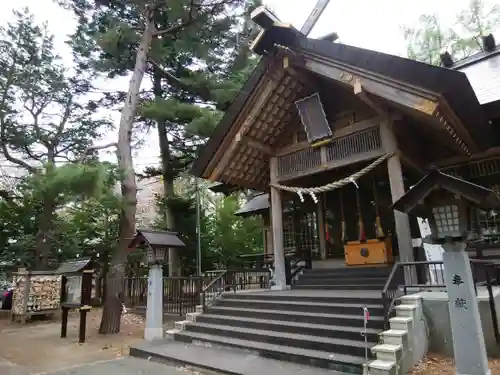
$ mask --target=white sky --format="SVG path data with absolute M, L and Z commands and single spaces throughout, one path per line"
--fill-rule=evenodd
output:
M 405 45 L 401 30 L 401 25 L 411 25 L 417 22 L 418 17 L 424 13 L 436 13 L 440 18 L 443 24 L 451 26 L 457 12 L 467 7 L 469 0 L 420 0 L 416 1 L 388 0 L 332 0 L 313 30 L 310 36 L 315 37 L 335 31 L 340 35 L 339 42 L 397 55 L 405 55 Z M 15 8 L 28 7 L 35 15 L 37 22 L 48 22 L 49 28 L 56 37 L 56 45 L 60 53 L 64 58 L 71 59 L 70 51 L 64 43 L 66 36 L 74 30 L 75 22 L 71 14 L 57 6 L 52 0 L 23 0 L 9 1 L 3 0 L 0 4 L 0 25 L 5 24 L 11 16 L 11 11 Z M 282 21 L 291 23 L 300 28 L 317 0 L 265 0 Z M 148 165 L 158 164 L 158 144 L 156 132 L 152 131 L 145 140 L 146 146 L 136 152 L 135 164 L 138 171 Z M 105 82 L 102 87 L 116 87 L 123 90 L 127 85 L 127 80 L 122 79 L 118 82 Z M 114 133 L 109 135 L 107 141 L 112 141 L 116 138 Z M 490 4 L 495 0 L 490 0 L 486 3 Z M 117 120 L 119 115 L 113 115 Z

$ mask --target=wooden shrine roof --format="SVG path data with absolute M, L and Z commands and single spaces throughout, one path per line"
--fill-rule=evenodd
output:
M 78 258 L 76 259 L 70 260 L 63 263 L 59 266 L 55 272 L 55 274 L 61 274 L 76 273 L 81 271 L 87 267 L 92 263 L 92 259 L 90 258 Z
M 491 52 L 485 51 L 479 52 L 465 59 L 456 62 L 452 67 L 454 69 L 462 72 L 466 74 L 478 99 L 481 104 L 488 104 L 496 101 L 500 101 L 500 44 Z
M 259 194 L 250 199 L 244 206 L 235 213 L 235 215 L 240 216 L 250 216 L 260 214 L 268 211 L 270 207 L 269 194 Z
M 177 233 L 168 231 L 161 231 L 142 229 L 138 229 L 136 235 L 129 246 L 129 248 L 135 247 L 144 243 L 146 243 L 153 248 L 158 247 L 165 247 L 178 248 L 186 246 L 182 240 L 178 238 Z
M 466 75 L 459 71 L 433 66 L 399 57 L 342 44 L 307 38 L 294 29 L 272 26 L 260 41 L 260 45 L 254 50 L 262 53 L 263 57 L 216 128 L 212 136 L 200 153 L 192 168 L 192 173 L 200 177 L 247 188 L 265 190 L 269 182 L 269 159 L 275 151 L 287 130 L 299 120 L 294 102 L 312 92 L 309 83 L 317 81 L 318 73 L 306 66 L 296 70 L 283 68 L 283 56 L 290 56 L 293 64 L 299 63 L 306 58 L 322 64 L 328 64 L 344 71 L 353 72 L 350 76 L 368 77 L 381 86 L 387 85 L 398 95 L 404 96 L 408 93 L 416 92 L 423 97 L 431 97 L 444 108 L 443 113 L 452 118 L 452 125 L 459 124 L 456 130 L 472 152 L 488 149 L 491 138 L 491 128 Z M 299 78 L 294 74 L 297 70 L 302 74 Z M 253 147 L 248 144 L 249 140 L 253 142 Z M 257 143 L 266 147 L 256 147 Z M 428 113 L 433 113 L 431 108 Z

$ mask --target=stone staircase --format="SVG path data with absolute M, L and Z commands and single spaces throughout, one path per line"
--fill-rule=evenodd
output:
M 390 269 L 380 268 L 351 268 L 349 269 L 317 269 L 304 272 L 289 291 L 271 291 L 226 293 L 203 313 L 188 314 L 187 321 L 177 322 L 176 329 L 172 333 L 175 340 L 205 346 L 228 347 L 243 349 L 254 353 L 262 357 L 283 360 L 332 370 L 331 374 L 362 374 L 366 361 L 374 359 L 371 348 L 379 342 L 379 334 L 383 329 L 383 311 L 381 293 Z M 368 308 L 370 315 L 366 336 L 367 346 L 363 332 L 364 317 L 363 312 L 364 306 Z
M 365 267 L 361 268 L 348 268 L 326 269 L 319 269 L 305 270 L 293 286 L 293 289 L 326 290 L 363 290 L 382 291 L 385 284 L 390 273 L 391 269 L 387 267 Z

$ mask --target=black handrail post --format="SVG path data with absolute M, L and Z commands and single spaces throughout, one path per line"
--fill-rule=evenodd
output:
M 495 303 L 492 287 L 490 276 L 488 270 L 489 266 L 485 265 L 486 282 L 489 298 L 489 302 L 490 310 L 492 318 L 492 322 L 494 331 L 495 339 L 497 343 L 500 343 L 500 335 L 498 322 Z

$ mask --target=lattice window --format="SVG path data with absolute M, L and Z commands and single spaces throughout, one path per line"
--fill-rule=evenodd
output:
M 319 245 L 318 228 L 317 223 L 316 212 L 311 213 L 306 213 L 301 217 L 300 224 L 301 227 L 298 236 L 300 240 L 301 251 L 311 251 L 312 257 L 315 258 L 320 258 Z
M 285 253 L 288 252 L 292 252 L 296 250 L 295 233 L 294 223 L 293 216 L 285 214 L 283 218 L 283 233 L 284 249 Z

